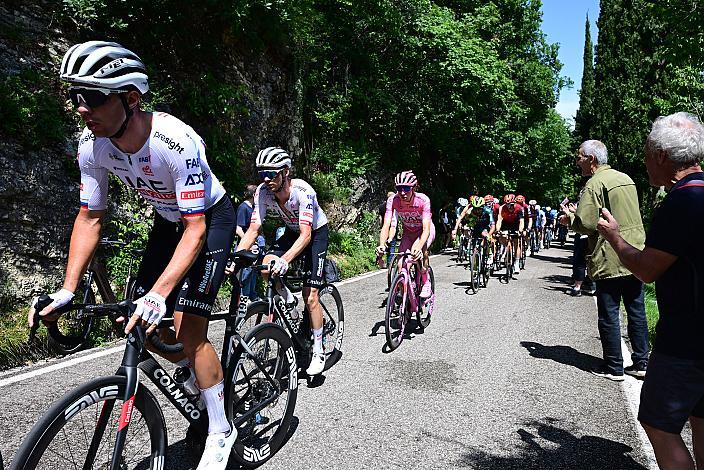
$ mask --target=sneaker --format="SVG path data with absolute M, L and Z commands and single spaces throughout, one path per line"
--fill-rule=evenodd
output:
M 514 274 L 516 274 L 520 273 L 520 267 L 518 263 L 515 263 L 513 269 Z
M 594 296 L 596 292 L 596 290 L 595 288 L 591 288 L 589 289 L 585 289 L 584 292 L 585 294 L 590 296 Z
M 432 294 L 432 286 L 430 280 L 428 280 L 422 287 L 420 294 L 420 297 L 425 299 L 426 298 L 430 297 Z
M 312 376 L 320 374 L 324 370 L 325 362 L 325 353 L 318 353 L 314 352 L 309 366 L 306 371 L 307 376 Z
M 237 437 L 237 429 L 233 427 L 229 433 L 217 433 L 209 434 L 206 440 L 204 450 L 200 461 L 197 470 L 225 470 L 227 464 L 231 449 Z
M 594 368 L 590 370 L 590 373 L 599 377 L 605 378 L 614 381 L 622 381 L 625 379 L 623 374 L 618 375 L 611 372 L 603 366 L 599 366 Z
M 643 368 L 634 364 L 628 367 L 624 368 L 624 373 L 637 378 L 644 378 L 646 375 L 646 368 Z
M 569 295 L 576 297 L 578 297 L 582 296 L 582 291 L 573 287 L 568 290 Z

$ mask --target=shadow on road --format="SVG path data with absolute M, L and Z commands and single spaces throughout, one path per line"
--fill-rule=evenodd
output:
M 171 470 L 194 470 L 197 466 L 199 462 L 201 451 L 197 449 L 185 438 L 171 444 L 167 447 L 166 456 L 164 463 L 164 468 Z M 280 449 L 279 452 L 283 451 L 285 447 L 299 426 L 299 418 L 294 415 L 291 419 L 290 425 Z M 234 458 L 230 457 L 228 461 L 227 470 L 250 468 L 241 466 L 236 463 Z M 146 459 L 143 467 L 141 462 L 135 469 L 149 470 L 149 463 Z
M 560 345 L 552 346 L 547 346 L 536 342 L 526 341 L 521 341 L 520 345 L 524 347 L 529 352 L 530 356 L 541 359 L 549 359 L 559 363 L 575 367 L 583 371 L 587 371 L 591 368 L 598 365 L 602 359 L 592 355 L 580 352 L 569 346 Z
M 526 422 L 516 431 L 525 445 L 517 450 L 517 455 L 493 455 L 483 450 L 478 449 L 463 453 L 460 458 L 459 465 L 486 470 L 526 470 L 530 469 L 541 470 L 583 469 L 596 470 L 647 470 L 629 455 L 634 450 L 629 446 L 619 442 L 600 437 L 588 435 L 578 436 L 571 431 L 558 426 L 558 420 L 549 417 L 539 421 Z

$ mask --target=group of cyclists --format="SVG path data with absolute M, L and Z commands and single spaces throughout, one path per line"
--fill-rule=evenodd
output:
M 82 277 L 98 245 L 107 208 L 108 178 L 110 173 L 143 196 L 154 207 L 154 222 L 136 279 L 136 310 L 131 318 L 124 318 L 126 334 L 138 326 L 154 332 L 166 314 L 174 317 L 174 330 L 164 328 L 157 331 L 164 341 L 183 343 L 184 352 L 163 354 L 165 358 L 189 370 L 206 406 L 209 420 L 208 435 L 198 469 L 225 469 L 238 430 L 225 418 L 223 372 L 220 359 L 207 337 L 209 319 L 220 285 L 231 270 L 227 267 L 235 232 L 235 212 L 228 196 L 206 160 L 206 145 L 193 128 L 167 113 L 153 113 L 141 109 L 142 97 L 149 89 L 146 66 L 136 54 L 114 42 L 90 41 L 72 46 L 62 60 L 60 77 L 69 84 L 69 98 L 86 125 L 79 140 L 77 160 L 81 175 L 80 208 L 73 227 L 63 288 L 49 296 L 53 302 L 38 313 L 43 322 L 57 321 L 58 314 L 51 312 L 71 302 Z M 322 342 L 323 316 L 318 298 L 328 246 L 328 218 L 318 203 L 316 192 L 306 181 L 292 177 L 292 159 L 282 147 L 268 147 L 258 152 L 254 163 L 261 181 L 254 196 L 252 220 L 236 249 L 252 249 L 266 217 L 280 218 L 287 227 L 263 258 L 271 268 L 262 275 L 284 276 L 293 260 L 303 255 L 306 277 L 302 293 L 313 336 L 313 358 L 306 372 L 310 377 L 321 373 L 326 365 Z M 557 211 L 511 193 L 504 196 L 502 205 L 492 194 L 460 200 L 463 207 L 451 234 L 465 233 L 466 239 L 481 238 L 483 244 L 497 242 L 510 248 L 514 235 L 526 239 L 533 230 L 540 241 L 556 227 Z M 389 235 L 399 221 L 403 232 L 397 251 L 408 251 L 421 266 L 420 299 L 427 299 L 432 293 L 428 274 L 430 246 L 436 237 L 429 197 L 418 191 L 418 180 L 412 171 L 404 171 L 395 176 L 395 192 L 388 197 L 376 253 L 381 256 L 388 251 Z M 289 291 L 278 293 L 289 303 L 296 302 Z M 33 307 L 28 317 L 31 325 L 36 319 Z M 524 244 L 517 245 L 519 257 Z
M 491 244 L 495 256 L 505 256 L 508 250 L 515 249 L 516 255 L 513 259 L 513 273 L 520 273 L 521 267 L 519 261 L 527 248 L 536 253 L 544 246 L 550 246 L 546 242 L 558 237 L 558 210 L 548 207 L 543 208 L 533 199 L 526 201 L 525 196 L 508 193 L 503 198 L 503 204 L 490 193 L 484 196 L 472 195 L 469 199 L 459 198 L 457 202 L 461 211 L 452 230 L 452 238 L 456 239 L 460 234 L 459 251 L 467 251 L 472 239 L 480 239 L 482 244 Z M 496 241 L 506 249 L 496 250 Z M 497 259 L 495 264 L 500 264 L 504 259 Z M 512 239 L 520 242 L 513 245 Z

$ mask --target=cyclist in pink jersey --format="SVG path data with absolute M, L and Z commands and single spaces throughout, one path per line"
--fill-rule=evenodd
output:
M 381 231 L 379 245 L 376 251 L 380 257 L 385 251 L 394 212 L 403 225 L 403 234 L 400 245 L 399 252 L 410 250 L 416 260 L 423 259 L 421 298 L 428 298 L 431 294 L 431 286 L 427 273 L 427 269 L 429 265 L 428 250 L 435 237 L 435 228 L 431 218 L 431 206 L 430 199 L 425 194 L 416 192 L 417 180 L 412 171 L 405 171 L 398 174 L 395 179 L 397 194 L 390 196 L 387 201 L 384 223 Z

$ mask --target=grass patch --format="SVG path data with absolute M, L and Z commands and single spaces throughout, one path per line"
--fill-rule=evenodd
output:
M 659 312 L 656 299 L 655 291 L 655 287 L 653 283 L 644 285 L 644 295 L 646 315 L 649 333 L 649 339 L 651 348 L 656 336 L 655 328 L 659 318 Z
M 27 310 L 12 310 L 14 311 L 4 312 L 0 317 L 0 370 L 4 370 L 31 362 L 52 356 L 46 337 L 46 330 L 42 328 L 38 331 L 34 344 L 28 344 L 29 329 L 27 325 Z

